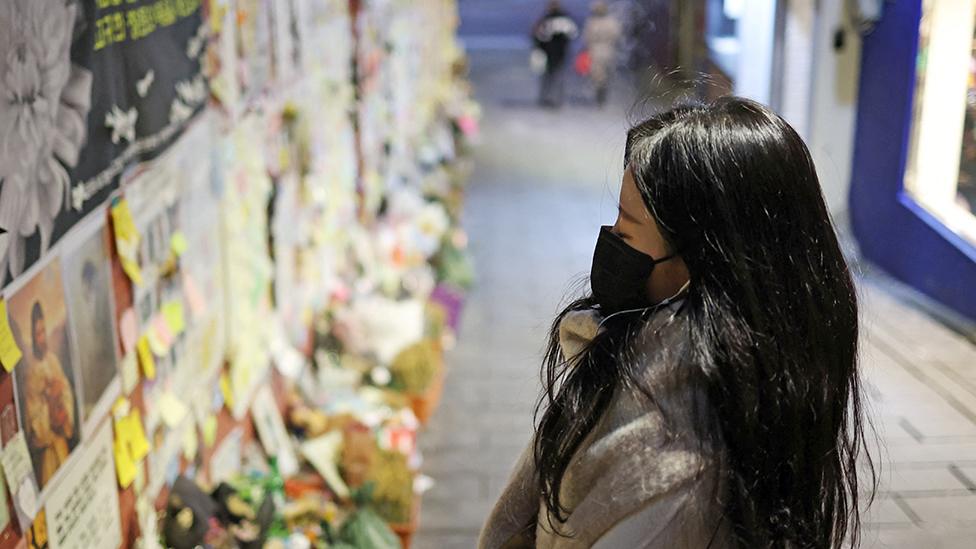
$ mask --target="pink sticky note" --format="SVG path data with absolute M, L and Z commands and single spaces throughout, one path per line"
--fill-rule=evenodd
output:
M 204 314 L 206 310 L 206 306 L 205 299 L 198 286 L 193 276 L 187 271 L 183 271 L 183 287 L 184 295 L 190 308 L 192 314 L 194 318 L 198 318 Z
M 137 324 L 134 309 L 130 307 L 123 312 L 120 318 L 119 330 L 122 346 L 125 354 L 129 354 L 135 349 L 137 337 Z
M 164 315 L 158 314 L 152 319 L 152 330 L 158 341 L 167 353 L 172 345 L 175 337 L 172 331 L 166 321 Z
M 469 137 L 475 137 L 479 132 L 479 123 L 476 117 L 468 115 L 463 115 L 457 121 L 458 125 L 464 134 Z

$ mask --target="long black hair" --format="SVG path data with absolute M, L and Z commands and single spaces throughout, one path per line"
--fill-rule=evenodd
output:
M 721 502 L 735 541 L 742 547 L 834 547 L 859 544 L 858 459 L 866 456 L 864 417 L 858 367 L 858 313 L 855 287 L 824 201 L 813 161 L 801 138 L 782 118 L 756 102 L 728 96 L 709 103 L 676 107 L 637 124 L 628 132 L 624 162 L 670 249 L 679 251 L 690 273 L 690 284 L 679 314 L 685 315 L 687 344 L 678 361 L 701 381 L 708 398 L 709 420 L 699 423 L 699 439 L 717 443 L 724 455 L 726 492 Z M 565 522 L 567 513 L 559 497 L 563 475 L 580 446 L 609 405 L 617 388 L 635 386 L 653 400 L 654 387 L 644 387 L 634 345 L 644 319 L 639 315 L 613 322 L 577 357 L 563 357 L 558 341 L 558 324 L 567 313 L 594 305 L 591 297 L 571 303 L 554 321 L 543 366 L 544 392 L 538 404 L 534 448 L 539 490 L 551 516 Z M 868 467 L 870 488 L 877 484 L 873 467 Z

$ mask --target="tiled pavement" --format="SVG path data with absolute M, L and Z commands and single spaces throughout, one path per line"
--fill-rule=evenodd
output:
M 473 78 L 486 111 L 483 140 L 468 198 L 466 220 L 478 272 L 478 284 L 469 299 L 457 348 L 449 356 L 450 369 L 442 404 L 421 440 L 427 472 L 437 483 L 423 498 L 420 531 L 413 545 L 419 549 L 474 548 L 480 526 L 507 478 L 510 466 L 531 436 L 533 406 L 539 389 L 538 372 L 540 355 L 550 321 L 575 276 L 586 273 L 598 225 L 612 219 L 627 110 L 619 106 L 600 112 L 579 103 L 558 113 L 537 111 L 530 104 L 535 85 L 525 71 L 522 52 L 472 52 Z M 864 532 L 865 547 L 976 548 L 976 345 L 939 324 L 915 306 L 910 292 L 874 273 L 859 276 L 863 305 L 863 360 L 879 441 L 876 452 L 881 469 L 881 488 Z

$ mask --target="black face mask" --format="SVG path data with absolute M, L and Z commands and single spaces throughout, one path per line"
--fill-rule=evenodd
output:
M 595 301 L 599 305 L 601 314 L 605 317 L 626 310 L 647 308 L 652 305 L 647 296 L 647 282 L 656 264 L 671 259 L 674 255 L 656 259 L 635 249 L 629 245 L 619 236 L 612 232 L 612 227 L 602 226 L 595 249 L 590 277 L 591 290 Z

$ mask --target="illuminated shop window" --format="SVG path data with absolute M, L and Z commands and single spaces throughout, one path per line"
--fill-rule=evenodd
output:
M 706 13 L 706 40 L 710 56 L 715 64 L 724 72 L 729 79 L 734 81 L 737 75 L 741 44 L 738 34 L 738 23 L 744 8 L 745 0 L 707 0 Z
M 926 0 L 924 4 L 917 61 L 917 76 L 912 134 L 904 187 L 912 197 L 953 231 L 976 243 L 976 119 L 976 0 Z

